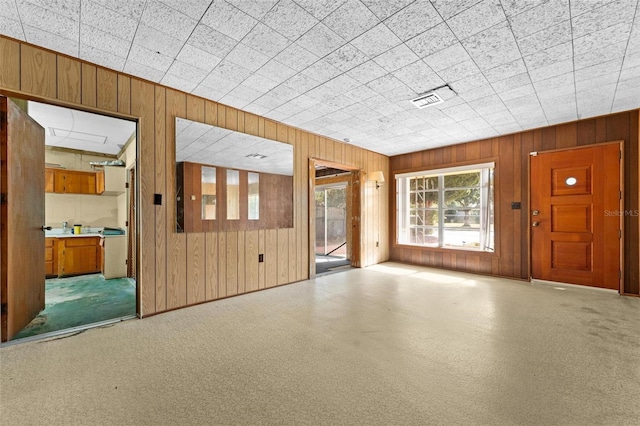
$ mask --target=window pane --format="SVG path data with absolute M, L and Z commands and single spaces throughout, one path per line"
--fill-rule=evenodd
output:
M 201 166 L 201 183 L 202 189 L 201 193 L 202 197 L 202 219 L 207 220 L 216 220 L 216 167 Z
M 259 220 L 259 174 L 257 173 L 248 172 L 248 220 Z
M 444 191 L 445 207 L 459 208 L 478 207 L 480 206 L 480 189 L 478 188 L 476 189 L 469 189 L 447 190 Z
M 227 220 L 237 220 L 240 218 L 239 199 L 239 171 L 235 170 L 227 170 L 227 192 L 226 196 L 227 200 Z
M 462 188 L 466 187 L 479 186 L 480 182 L 480 172 L 473 172 L 471 173 L 465 173 L 445 175 L 444 178 L 444 188 Z
M 472 228 L 459 227 L 455 228 L 444 228 L 443 243 L 444 246 L 455 247 L 480 248 L 480 232 L 479 228 Z

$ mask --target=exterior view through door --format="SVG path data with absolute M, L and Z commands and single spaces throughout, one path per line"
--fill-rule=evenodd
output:
M 622 231 L 621 160 L 621 141 L 588 147 L 531 154 L 530 164 L 531 230 L 531 266 L 532 278 L 536 279 L 583 285 L 617 290 L 621 288 Z

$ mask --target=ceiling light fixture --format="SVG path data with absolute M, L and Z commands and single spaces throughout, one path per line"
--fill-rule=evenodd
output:
M 449 99 L 458 94 L 448 85 L 450 84 L 446 84 L 435 88 L 419 96 L 411 101 L 416 107 L 420 109 L 428 107 L 442 103 L 447 99 Z

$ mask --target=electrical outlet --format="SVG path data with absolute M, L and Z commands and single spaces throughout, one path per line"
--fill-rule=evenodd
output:
M 379 243 L 380 242 L 376 241 L 376 247 L 379 247 Z
M 259 254 L 258 258 L 258 262 L 260 263 L 264 262 L 264 254 Z

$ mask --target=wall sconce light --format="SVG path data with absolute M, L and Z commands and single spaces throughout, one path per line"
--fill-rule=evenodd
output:
M 368 180 L 371 181 L 375 181 L 376 183 L 376 189 L 379 189 L 380 185 L 380 183 L 385 181 L 384 176 L 382 171 L 374 171 L 369 174 L 369 176 Z

